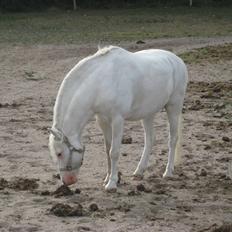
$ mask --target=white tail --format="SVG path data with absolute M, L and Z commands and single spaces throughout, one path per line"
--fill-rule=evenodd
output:
M 175 155 L 174 164 L 176 166 L 180 164 L 182 160 L 182 115 L 181 113 L 179 117 L 178 128 L 178 139 L 175 151 Z

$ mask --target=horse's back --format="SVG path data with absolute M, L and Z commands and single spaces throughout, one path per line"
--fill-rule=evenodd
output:
M 168 79 L 167 83 L 171 81 L 172 81 L 173 85 L 172 91 L 173 96 L 175 94 L 181 95 L 182 99 L 184 96 L 188 80 L 188 77 L 187 68 L 185 64 L 182 59 L 173 53 L 169 51 L 158 49 L 151 49 L 147 50 L 143 50 L 135 53 L 139 57 L 144 60 L 147 60 L 148 63 L 154 64 L 154 75 L 160 74 L 157 72 L 164 72 L 164 76 Z M 158 78 L 157 76 L 153 78 Z
M 144 117 L 149 114 L 155 113 L 161 109 L 169 100 L 173 93 L 179 91 L 184 93 L 187 80 L 186 79 L 185 70 L 186 68 L 183 61 L 172 53 L 167 51 L 151 49 L 133 53 L 127 51 L 123 49 L 116 49 L 104 57 L 102 57 L 98 71 L 100 92 L 99 96 L 102 96 L 98 100 L 99 106 L 101 102 L 104 109 L 108 107 L 113 108 L 121 113 L 124 118 L 136 120 Z
M 173 53 L 169 51 L 158 49 L 147 49 L 149 50 L 144 50 L 133 53 L 136 55 L 149 63 L 153 63 L 157 64 L 155 68 L 167 70 L 172 70 L 175 78 L 177 78 L 182 79 L 182 80 L 187 82 L 187 69 L 182 59 Z

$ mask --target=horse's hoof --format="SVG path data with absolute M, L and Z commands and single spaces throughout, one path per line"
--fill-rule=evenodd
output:
M 115 181 L 109 181 L 105 186 L 105 190 L 108 192 L 112 193 L 117 191 L 117 183 L 116 185 Z
M 165 171 L 164 175 L 163 173 L 163 178 L 169 178 L 173 177 L 173 173 L 169 171 Z
M 143 175 L 133 175 L 133 180 L 139 181 L 143 180 Z
M 111 193 L 116 193 L 117 192 L 117 188 L 106 189 L 105 187 L 106 192 Z

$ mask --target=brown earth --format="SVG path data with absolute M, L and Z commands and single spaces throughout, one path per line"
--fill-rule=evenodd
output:
M 78 46 L 44 46 L 0 46 L 0 84 L 1 88 L 0 111 L 0 167 L 1 171 L 0 188 L 0 231 L 30 232 L 35 231 L 106 231 L 122 232 L 127 231 L 176 231 L 180 232 L 231 231 L 232 215 L 232 180 L 230 179 L 232 166 L 232 123 L 231 119 L 232 101 L 232 61 L 231 57 L 208 61 L 203 59 L 199 62 L 188 65 L 190 79 L 183 112 L 183 146 L 182 163 L 177 167 L 173 178 L 165 179 L 161 177 L 167 161 L 167 144 L 168 134 L 166 113 L 162 112 L 157 115 L 154 125 L 156 132 L 156 139 L 148 169 L 143 180 L 139 181 L 133 180 L 131 176 L 139 160 L 143 146 L 143 131 L 139 122 L 127 123 L 125 127 L 125 137 L 127 141 L 122 146 L 122 155 L 119 163 L 121 174 L 121 179 L 117 193 L 108 193 L 104 191 L 102 185 L 106 170 L 106 157 L 104 153 L 103 137 L 95 122 L 91 121 L 86 128 L 82 139 L 86 145 L 86 153 L 78 184 L 69 189 L 59 188 L 61 184 L 56 175 L 56 169 L 49 157 L 48 146 L 48 133 L 47 128 L 51 126 L 52 121 L 52 110 L 58 88 L 65 74 L 72 66 L 82 58 L 96 51 L 96 46 L 92 45 Z M 232 42 L 232 38 L 202 38 L 196 39 L 188 38 L 148 41 L 144 44 L 128 43 L 121 45 L 133 51 L 152 47 L 169 49 L 178 53 L 195 48 Z

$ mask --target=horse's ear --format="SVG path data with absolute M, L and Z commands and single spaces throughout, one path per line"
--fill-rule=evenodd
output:
M 57 130 L 53 128 L 50 128 L 49 130 L 51 134 L 55 137 L 55 140 L 59 140 L 62 141 L 63 139 L 63 137 L 61 133 Z

